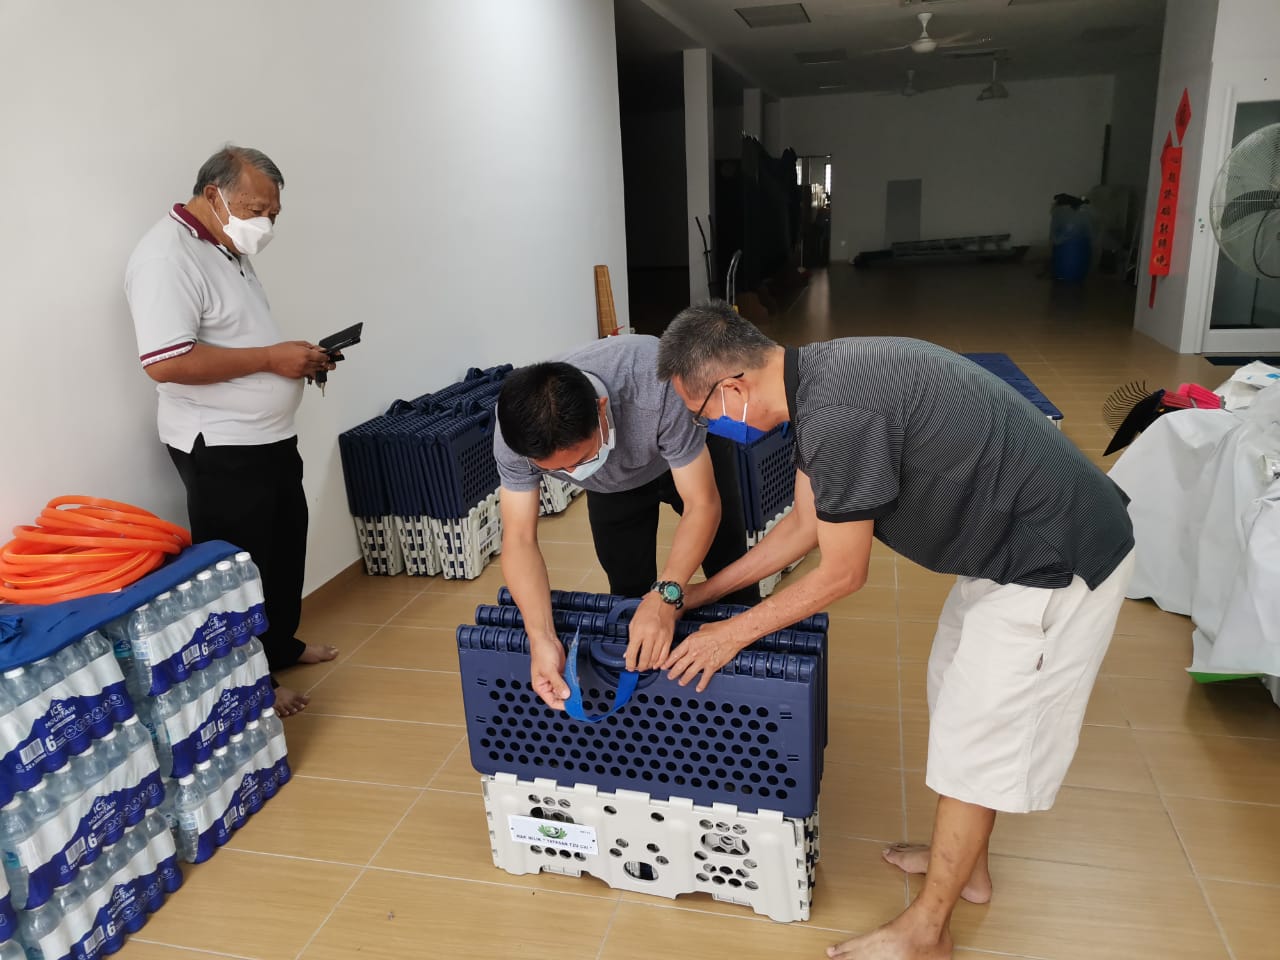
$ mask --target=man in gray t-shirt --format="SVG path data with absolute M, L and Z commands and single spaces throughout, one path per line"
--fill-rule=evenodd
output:
M 516 370 L 506 377 L 498 402 L 494 450 L 502 485 L 501 506 L 503 524 L 502 569 L 530 637 L 532 685 L 551 707 L 561 709 L 569 691 L 563 679 L 564 653 L 553 624 L 546 567 L 537 540 L 540 479 L 544 472 L 585 488 L 595 550 L 614 594 L 644 598 L 631 620 L 627 662 L 630 669 L 653 669 L 666 658 L 689 578 L 701 564 L 708 578 L 741 557 L 746 551 L 746 534 L 731 445 L 696 426 L 674 389 L 656 378 L 657 339 L 645 336 L 622 336 L 598 340 L 557 360 Z M 681 514 L 667 560 L 658 572 L 656 538 L 660 504 L 666 502 Z M 726 602 L 751 603 L 760 598 L 754 585 L 725 596 Z
M 741 561 L 690 589 L 690 603 L 705 603 L 741 583 L 753 582 L 818 548 L 818 565 L 745 615 L 705 625 L 674 649 L 663 664 L 671 678 L 704 690 L 718 669 L 758 637 L 812 614 L 865 584 L 873 538 L 925 568 L 957 577 L 940 613 L 928 664 L 929 743 L 925 783 L 939 795 L 931 846 L 895 844 L 883 857 L 907 873 L 927 874 L 920 893 L 904 913 L 879 929 L 829 949 L 835 960 L 953 956 L 949 919 L 960 898 L 983 904 L 993 896 L 987 849 L 996 814 L 1050 809 L 1075 753 L 1087 702 L 1115 625 L 1133 565 L 1133 537 L 1124 494 L 1033 406 L 996 377 L 955 353 L 915 339 L 859 336 L 785 350 L 721 302 L 686 309 L 669 324 L 661 339 L 658 370 L 699 417 L 728 417 L 763 431 L 789 420 L 796 438 L 795 508 Z

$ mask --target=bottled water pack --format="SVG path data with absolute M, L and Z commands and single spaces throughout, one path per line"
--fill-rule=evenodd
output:
M 51 898 L 40 906 L 21 915 L 18 937 L 25 947 L 27 960 L 92 960 L 119 950 L 127 936 L 140 930 L 148 917 L 162 906 L 167 896 L 182 884 L 174 843 L 163 817 L 154 811 L 127 832 L 92 867 L 83 871 L 76 879 L 57 888 Z
M 135 609 L 132 613 L 113 622 L 106 628 L 134 698 L 159 695 L 224 657 L 267 629 L 260 576 L 248 552 L 240 552 L 231 560 L 222 560 Z
M 191 772 L 197 763 L 209 760 L 215 748 L 226 745 L 233 734 L 241 732 L 249 721 L 256 719 L 275 702 L 265 656 L 259 640 L 250 637 L 249 642 L 232 650 L 231 654 L 157 696 L 145 698 L 142 702 L 143 717 L 154 738 L 161 774 L 167 777 L 179 778 Z
M 282 726 L 273 711 L 265 711 L 260 718 L 247 722 L 244 731 L 231 734 L 227 745 L 216 748 L 209 759 L 196 763 L 192 771 L 169 783 L 170 788 L 165 801 L 165 813 L 175 834 L 179 860 L 196 863 L 205 861 L 290 778 Z
M 110 643 L 99 631 L 93 631 L 49 656 L 26 666 L 15 666 L 0 673 L 0 807 L 8 803 L 16 792 L 30 789 L 46 775 L 62 769 L 74 757 L 82 754 L 92 742 L 135 713 Z
M 72 760 L 64 769 L 13 796 L 0 811 L 0 855 L 14 908 L 31 911 L 48 902 L 56 888 L 72 882 L 80 871 L 89 866 L 164 800 L 163 788 L 148 735 L 136 718 L 132 718 Z

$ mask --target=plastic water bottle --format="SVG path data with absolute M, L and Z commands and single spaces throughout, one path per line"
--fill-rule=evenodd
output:
M 248 798 L 250 814 L 260 810 L 267 797 L 274 794 L 278 785 L 271 785 L 270 781 L 277 780 L 274 767 L 270 760 L 268 740 L 260 725 L 260 721 L 255 719 L 246 724 L 245 737 L 251 758 L 250 765 L 258 789 L 251 792 Z
M 156 653 L 155 645 L 165 626 L 160 619 L 159 596 L 150 604 L 144 604 L 135 609 L 128 622 L 128 632 L 131 654 L 129 671 L 126 675 L 131 695 L 138 699 L 152 692 L 153 680 L 151 667 Z M 162 680 L 161 687 L 167 687 L 167 677 Z
M 151 718 L 157 753 L 162 773 L 172 769 L 173 758 L 170 732 L 176 728 L 177 720 L 180 716 L 183 705 L 183 690 L 177 686 L 151 699 Z
M 195 765 L 194 772 L 195 781 L 201 792 L 208 798 L 215 797 L 224 782 L 215 769 L 211 761 L 204 761 Z
M 215 748 L 213 752 L 211 762 L 221 782 L 229 782 L 235 772 L 230 759 L 228 747 L 224 745 Z
M 57 801 L 60 807 L 65 807 L 84 792 L 84 787 L 79 778 L 77 764 L 71 763 L 45 779 L 50 793 Z
M 161 882 L 164 892 L 171 893 L 180 887 L 182 881 L 181 874 L 169 856 L 164 856 L 168 848 L 163 846 L 159 838 L 163 835 L 169 834 L 170 828 L 163 814 L 158 811 L 154 811 L 145 818 L 140 829 L 145 832 L 157 858 Z
M 250 623 L 247 635 L 258 635 L 266 630 L 265 614 L 262 608 L 263 600 L 263 591 L 260 574 L 249 553 L 244 550 L 235 555 L 235 566 L 241 587 L 241 596 L 245 611 Z
M 56 816 L 60 808 L 59 800 L 48 790 L 47 780 L 41 780 L 26 792 L 25 800 L 27 809 L 37 830 L 44 823 Z
M 55 654 L 53 658 L 57 665 L 66 677 L 70 677 L 81 669 L 88 665 L 89 661 L 80 642 L 76 641 L 64 647 Z
M 109 770 L 122 766 L 126 762 L 130 752 L 127 744 L 117 734 L 113 728 L 95 744 L 96 751 L 102 756 Z
M 17 704 L 5 681 L 0 678 L 0 717 L 8 716 L 12 711 L 16 709 Z
M 36 681 L 42 691 L 56 690 L 65 679 L 64 674 L 52 657 L 45 657 L 33 662 L 30 669 L 31 674 Z
M 232 562 L 228 560 L 220 560 L 213 567 L 215 584 L 225 606 L 229 608 L 234 607 L 235 593 L 240 587 L 240 578 Z
M 19 666 L 5 670 L 2 676 L 5 690 L 12 699 L 15 707 L 19 706 L 38 697 L 41 691 L 39 684 L 26 668 Z
M 282 721 L 273 710 L 267 709 L 262 712 L 260 723 L 268 741 L 268 755 L 271 759 L 276 789 L 284 785 L 292 777 L 287 761 L 286 748 Z
M 62 919 L 67 920 L 74 918 L 77 910 L 84 905 L 86 898 L 85 894 L 77 883 L 71 882 L 55 889 L 52 895 L 51 902 L 55 904 Z M 67 931 L 73 936 L 82 931 Z
M 160 631 L 167 629 L 180 619 L 179 605 L 173 591 L 163 591 L 152 600 L 152 606 L 155 611 Z
M 214 578 L 213 568 L 206 568 L 197 574 L 195 580 L 196 591 L 202 608 L 207 610 L 219 599 L 219 593 Z
M 109 652 L 113 652 L 113 646 L 107 637 L 97 630 L 94 630 L 84 636 L 80 642 L 87 660 L 92 662 Z
M 102 754 L 98 752 L 95 745 L 91 745 L 87 750 L 72 761 L 72 765 L 79 783 L 84 790 L 90 790 L 106 776 L 109 770 L 107 762 Z
M 46 960 L 40 943 L 57 931 L 63 917 L 55 903 L 51 899 L 34 910 L 23 911 L 19 917 L 19 937 L 26 949 L 28 960 Z
M 15 938 L 0 944 L 0 960 L 27 960 L 27 954 L 24 949 Z
M 193 616 L 200 608 L 201 604 L 193 581 L 188 580 L 178 585 L 173 593 L 177 612 L 177 624 L 174 629 L 181 631 L 174 649 L 182 649 L 183 655 L 173 658 L 170 662 L 175 682 L 186 680 L 192 670 L 199 669 L 198 634 L 202 633 L 202 623 L 198 623 L 199 617 Z M 194 641 L 197 647 L 194 653 L 188 649 Z
M 200 834 L 199 815 L 205 799 L 196 783 L 195 777 L 189 774 L 180 779 L 174 792 L 173 807 L 177 823 L 177 844 L 180 858 L 190 862 L 195 860 L 198 850 Z
M 151 743 L 150 734 L 137 716 L 131 716 L 116 728 L 118 733 L 124 740 L 130 754 L 142 749 L 144 745 Z
M 26 904 L 28 895 L 29 864 L 23 863 L 19 851 L 22 844 L 31 837 L 35 829 L 35 823 L 27 809 L 24 798 L 20 795 L 15 797 L 0 810 L 0 856 L 11 893 L 13 905 L 21 907 Z

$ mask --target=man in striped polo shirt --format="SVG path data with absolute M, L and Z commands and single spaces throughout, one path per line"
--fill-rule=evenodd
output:
M 783 349 L 722 302 L 688 308 L 675 318 L 661 338 L 658 369 L 701 423 L 725 416 L 766 431 L 787 420 L 795 431 L 797 471 L 795 507 L 747 556 L 687 592 L 691 608 L 773 573 L 817 547 L 821 558 L 817 568 L 746 613 L 702 628 L 670 653 L 664 665 L 672 677 L 704 689 L 716 671 L 755 639 L 821 610 L 865 584 L 873 536 L 922 567 L 958 576 L 940 614 L 928 668 L 930 723 L 927 783 L 939 796 L 931 847 L 898 845 L 885 851 L 885 858 L 909 873 L 925 873 L 923 889 L 904 913 L 877 930 L 828 949 L 828 956 L 845 960 L 951 957 L 950 916 L 959 898 L 985 903 L 991 895 L 987 848 L 996 813 L 1050 809 L 1074 754 L 1087 701 L 1111 636 L 1133 565 L 1133 537 L 1124 494 L 1037 410 L 1002 381 L 961 356 L 924 341 L 886 337 L 849 338 Z

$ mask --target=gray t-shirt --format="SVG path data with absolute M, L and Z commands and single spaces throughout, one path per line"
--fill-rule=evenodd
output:
M 670 384 L 661 382 L 656 375 L 658 340 L 652 336 L 628 335 L 603 338 L 556 358 L 594 376 L 605 386 L 616 442 L 604 465 L 586 480 L 579 483 L 562 471 L 544 471 L 590 491 L 610 493 L 635 489 L 655 479 L 668 470 L 681 468 L 694 461 L 705 446 L 705 431 L 695 426 L 688 410 Z M 509 449 L 498 426 L 494 434 L 494 453 L 503 487 L 515 491 L 536 490 L 543 472 Z
M 873 519 L 876 537 L 902 555 L 934 571 L 1034 587 L 1059 588 L 1079 575 L 1091 589 L 1100 585 L 1134 545 L 1126 495 L 1038 410 L 1002 380 L 967 359 L 931 343 L 896 337 L 861 337 L 829 341 L 787 351 L 784 366 L 787 397 L 796 437 L 796 463 L 811 478 L 818 516 L 829 523 Z

